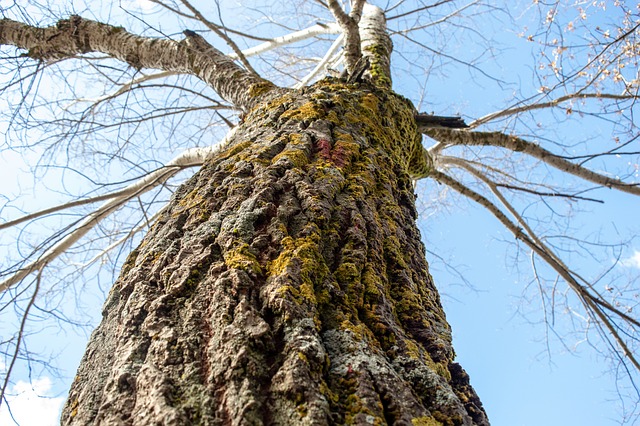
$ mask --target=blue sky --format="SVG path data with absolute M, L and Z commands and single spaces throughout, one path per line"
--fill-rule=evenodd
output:
M 435 251 L 465 276 L 472 289 L 437 258 L 427 254 L 452 327 L 458 360 L 469 374 L 494 426 L 615 425 L 620 421 L 620 404 L 610 364 L 567 326 L 573 313 L 558 311 L 556 329 L 565 337 L 562 344 L 553 334 L 547 343 L 539 301 L 534 286 L 530 285 L 531 271 L 525 254 L 514 261 L 517 252 L 511 236 L 489 214 L 458 196 L 441 197 L 441 187 L 431 183 L 421 183 L 417 188 L 421 230 L 427 251 Z M 495 48 L 495 58 L 483 61 L 483 68 L 493 79 L 467 67 L 457 67 L 448 59 L 427 57 L 419 50 L 395 57 L 395 90 L 417 102 L 426 93 L 420 109 L 441 114 L 461 114 L 469 121 L 502 108 L 517 93 L 525 95 L 537 93 L 540 82 L 530 72 L 538 63 L 535 44 L 520 36 L 535 20 L 528 1 L 512 3 L 515 26 L 506 26 L 507 16 L 495 16 L 479 26 Z M 11 404 L 14 415 L 23 426 L 55 424 L 59 410 L 82 353 L 87 329 L 69 328 L 62 333 L 56 329 L 40 335 L 34 345 L 49 348 L 60 354 L 55 361 L 63 371 L 60 378 L 32 371 L 31 385 L 26 370 L 19 370 L 13 390 L 17 395 Z M 570 216 L 561 224 L 577 236 L 598 235 L 604 240 L 627 239 L 639 234 L 635 212 L 640 211 L 640 199 L 601 190 L 589 194 L 606 201 L 605 205 L 587 204 L 581 212 L 570 211 L 563 203 L 553 204 Z M 43 195 L 44 184 L 21 173 L 21 157 L 3 150 L 0 159 L 0 180 L 5 194 L 20 190 L 24 204 L 31 209 L 52 205 L 58 195 L 51 191 Z M 573 116 L 558 120 L 556 115 L 544 112 L 536 118 L 543 128 L 542 135 L 573 143 L 594 136 L 603 140 L 610 138 L 611 128 L 606 122 Z M 450 53 L 458 58 L 489 56 L 480 42 L 471 42 L 470 36 L 446 34 L 447 39 L 435 40 L 433 44 L 449 44 Z M 621 279 L 637 279 L 640 271 L 640 243 L 632 239 L 622 253 L 623 262 L 616 267 Z M 580 254 L 570 256 L 577 267 L 594 274 L 615 262 L 614 251 L 601 250 L 598 255 L 599 262 Z M 94 321 L 99 319 L 101 290 L 89 291 L 92 302 L 86 308 L 94 311 Z M 412 49 L 411 43 L 396 37 L 396 49 Z M 12 424 L 4 407 L 0 411 L 0 425 Z M 421 68 L 430 62 L 442 66 L 425 73 Z M 100 276 L 102 282 L 110 282 L 110 276 Z M 139 6 L 150 6 L 141 0 Z M 383 7 L 385 2 L 373 2 Z
M 610 364 L 583 343 L 578 345 L 575 351 L 567 351 L 553 335 L 549 343 L 551 350 L 547 354 L 544 327 L 540 324 L 541 316 L 538 298 L 524 299 L 523 280 L 527 280 L 526 270 L 517 274 L 506 259 L 513 246 L 504 242 L 512 240 L 495 220 L 475 206 L 428 220 L 431 223 L 421 223 L 427 246 L 441 247 L 451 255 L 451 264 L 459 266 L 476 291 L 461 286 L 458 278 L 447 273 L 439 262 L 432 261 L 432 273 L 442 293 L 448 320 L 452 326 L 457 359 L 471 376 L 471 382 L 482 399 L 493 425 L 508 426 L 614 425 L 620 422 L 620 402 L 610 370 Z M 625 222 L 637 228 L 635 212 L 640 209 L 640 202 L 632 199 L 611 204 L 608 208 L 627 213 L 615 219 L 621 225 Z M 599 210 L 590 215 L 594 229 L 611 218 Z M 636 261 L 623 268 L 629 273 L 637 276 L 640 264 Z M 580 336 L 568 336 L 565 341 L 572 350 Z M 559 313 L 558 322 L 567 321 L 566 313 Z

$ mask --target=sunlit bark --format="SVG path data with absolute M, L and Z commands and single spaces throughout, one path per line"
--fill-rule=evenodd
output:
M 63 413 L 63 424 L 437 424 L 466 425 L 489 423 L 464 371 L 454 361 L 450 330 L 430 276 L 415 221 L 414 195 L 404 156 L 420 141 L 413 119 L 415 112 L 401 98 L 366 85 L 352 86 L 330 80 L 300 94 L 277 98 L 253 111 L 238 130 L 227 149 L 210 159 L 199 173 L 181 188 L 144 241 L 130 256 L 104 307 L 104 319 L 92 336 Z

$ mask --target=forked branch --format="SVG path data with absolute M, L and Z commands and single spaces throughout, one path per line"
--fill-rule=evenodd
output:
M 193 6 L 188 0 L 180 0 L 194 15 L 200 21 L 218 36 L 224 40 L 227 44 L 235 52 L 235 57 L 239 59 L 248 71 L 256 75 L 257 76 L 258 74 L 248 61 L 244 54 L 234 41 L 217 25 L 205 18 L 200 11 Z

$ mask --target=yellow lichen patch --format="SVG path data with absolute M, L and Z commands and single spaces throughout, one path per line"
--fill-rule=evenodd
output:
M 422 150 L 421 137 L 417 130 L 414 116 L 415 110 L 410 102 L 400 96 L 391 93 L 385 90 L 380 91 L 367 89 L 363 90 L 362 86 L 345 84 L 334 79 L 326 79 L 316 84 L 319 91 L 314 94 L 308 102 L 284 112 L 280 115 L 280 119 L 310 122 L 319 119 L 325 119 L 336 125 L 336 133 L 341 127 L 351 129 L 355 126 L 362 135 L 390 155 L 390 159 L 403 165 L 408 170 L 412 169 L 425 170 L 421 155 L 415 156 Z M 348 163 L 348 155 L 344 153 L 333 154 L 332 162 L 340 167 Z M 339 150 L 348 151 L 355 150 L 356 146 L 336 144 L 332 151 Z M 332 104 L 339 108 L 327 107 Z
M 411 420 L 413 426 L 443 426 L 443 424 L 435 419 L 435 418 L 428 416 L 421 416 L 423 417 L 418 417 Z
M 202 203 L 205 199 L 199 193 L 199 189 L 196 188 L 177 201 L 179 206 L 183 207 L 183 209 L 179 210 L 178 213 L 185 210 L 190 210 L 194 207 Z
M 326 114 L 322 106 L 315 102 L 310 101 L 297 108 L 289 110 L 285 112 L 281 115 L 281 119 L 289 119 L 302 121 L 303 120 L 314 120 L 318 119 L 323 118 Z
M 252 140 L 246 140 L 248 141 L 243 141 L 229 146 L 216 156 L 219 159 L 225 159 L 237 154 L 252 144 Z
M 271 82 L 267 81 L 257 83 L 253 84 L 249 87 L 248 94 L 253 97 L 258 97 L 268 92 L 274 88 L 275 87 Z
M 424 363 L 429 367 L 429 369 L 435 372 L 449 382 L 451 381 L 451 374 L 448 369 L 446 365 L 446 361 L 436 363 L 426 351 L 424 351 L 421 358 Z M 408 355 L 413 358 L 413 354 L 410 348 L 409 349 L 410 343 L 416 344 L 411 341 L 405 339 L 405 344 L 407 345 Z
M 340 398 L 339 394 L 335 392 L 328 386 L 324 380 L 320 383 L 320 391 L 326 398 L 334 403 L 335 403 L 339 402 Z
M 256 256 L 252 252 L 248 244 L 243 243 L 238 246 L 231 249 L 223 253 L 225 263 L 229 268 L 240 269 L 252 272 L 257 275 L 262 274 L 262 270 Z
M 435 366 L 435 370 L 437 374 L 444 378 L 449 382 L 450 382 L 452 378 L 449 369 L 442 363 L 436 363 Z
M 336 112 L 337 111 L 331 110 L 327 113 L 326 118 L 326 119 L 334 124 L 341 124 L 341 120 Z
M 309 163 L 308 142 L 301 134 L 293 133 L 283 136 L 282 138 L 287 145 L 285 149 L 270 160 L 273 165 L 283 158 L 289 159 L 294 167 L 301 168 Z
M 413 341 L 407 338 L 404 342 L 406 346 L 407 354 L 413 359 L 419 359 L 420 357 L 420 351 L 418 345 Z
M 336 140 L 335 145 L 339 144 L 343 146 L 353 152 L 359 152 L 360 145 L 356 143 L 352 135 L 347 133 L 339 132 L 341 131 L 336 131 L 335 134 Z
M 377 112 L 378 108 L 379 98 L 374 95 L 370 93 L 368 93 L 363 97 L 362 102 L 363 106 L 365 106 L 368 110 L 372 112 L 372 113 Z
M 370 329 L 364 324 L 359 322 L 355 324 L 351 321 L 347 319 L 341 322 L 340 327 L 343 330 L 349 330 L 357 341 L 367 340 L 372 344 L 376 344 L 377 340 Z
M 304 150 L 300 149 L 286 149 L 274 157 L 272 161 L 272 165 L 276 163 L 283 158 L 290 160 L 294 167 L 300 168 L 304 166 L 309 163 L 309 158 L 307 154 Z
M 319 301 L 327 299 L 327 294 L 320 292 L 316 296 L 316 290 L 328 272 L 326 265 L 320 253 L 318 243 L 319 239 L 317 233 L 306 237 L 295 239 L 286 236 L 281 242 L 283 249 L 279 256 L 273 261 L 267 264 L 268 276 L 273 277 L 289 273 L 298 273 L 300 278 L 298 288 L 291 285 L 282 286 L 276 291 L 281 294 L 289 293 L 300 303 L 309 303 L 316 305 Z
M 72 402 L 71 406 L 72 412 L 71 410 L 70 417 L 72 418 L 76 416 L 78 411 L 79 400 L 77 398 Z
M 380 417 L 369 408 L 363 404 L 361 398 L 355 394 L 350 394 L 346 399 L 345 404 L 347 407 L 347 411 L 344 423 L 349 425 L 363 423 L 356 421 L 356 415 L 365 416 L 366 420 L 366 424 L 376 426 L 380 425 L 380 426 L 388 424 L 384 419 Z M 382 404 L 378 401 L 378 412 L 382 412 L 383 410 Z
M 371 67 L 369 71 L 376 85 L 380 87 L 386 87 L 390 88 L 392 84 L 391 80 L 386 74 L 383 69 L 378 63 L 374 62 Z
M 338 267 L 334 273 L 334 277 L 335 277 L 339 284 L 349 283 L 355 279 L 359 278 L 360 274 L 360 270 L 354 263 L 350 262 L 345 262 L 338 266 Z
M 188 216 L 187 223 L 202 222 L 208 219 L 211 213 L 207 207 L 205 198 L 200 194 L 200 190 L 196 188 L 178 199 L 171 214 L 172 217 L 178 217 L 186 212 Z
M 364 290 L 367 295 L 371 296 L 376 297 L 380 294 L 382 282 L 381 284 L 379 277 L 374 269 L 370 268 L 366 268 L 363 272 L 362 277 L 362 281 L 364 285 Z
M 290 104 L 294 99 L 290 93 L 287 93 L 283 95 L 263 103 L 258 102 L 256 106 L 251 109 L 244 117 L 244 123 L 250 123 L 254 121 L 264 121 L 265 115 L 271 113 L 279 108 L 286 107 L 286 105 Z
M 287 285 L 282 285 L 276 290 L 276 294 L 283 296 L 287 294 L 291 294 L 297 300 L 300 296 L 300 291 L 295 287 Z
M 318 289 L 315 289 L 316 300 L 318 304 L 327 304 L 330 302 L 331 298 L 329 291 L 326 289 L 321 289 L 319 292 Z
M 303 282 L 301 283 L 299 288 L 300 292 L 300 296 L 306 300 L 314 304 L 317 304 L 317 301 L 315 295 L 314 287 L 310 281 L 308 280 L 303 280 Z
M 293 254 L 295 247 L 295 241 L 292 237 L 288 236 L 284 237 L 280 243 L 283 248 L 283 250 L 275 261 L 268 262 L 267 267 L 269 276 L 280 275 L 284 273 L 286 269 Z
M 291 145 L 306 145 L 307 142 L 303 136 L 299 133 L 291 133 L 285 136 L 288 144 Z

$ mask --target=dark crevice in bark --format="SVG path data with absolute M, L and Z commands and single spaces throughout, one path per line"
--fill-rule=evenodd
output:
M 402 424 L 402 423 L 398 417 L 397 409 L 398 408 L 394 406 L 393 397 L 389 397 L 388 393 L 383 390 L 378 385 L 374 379 L 374 388 L 377 395 L 379 395 L 382 410 L 382 414 L 385 420 L 387 425 L 391 425 Z

